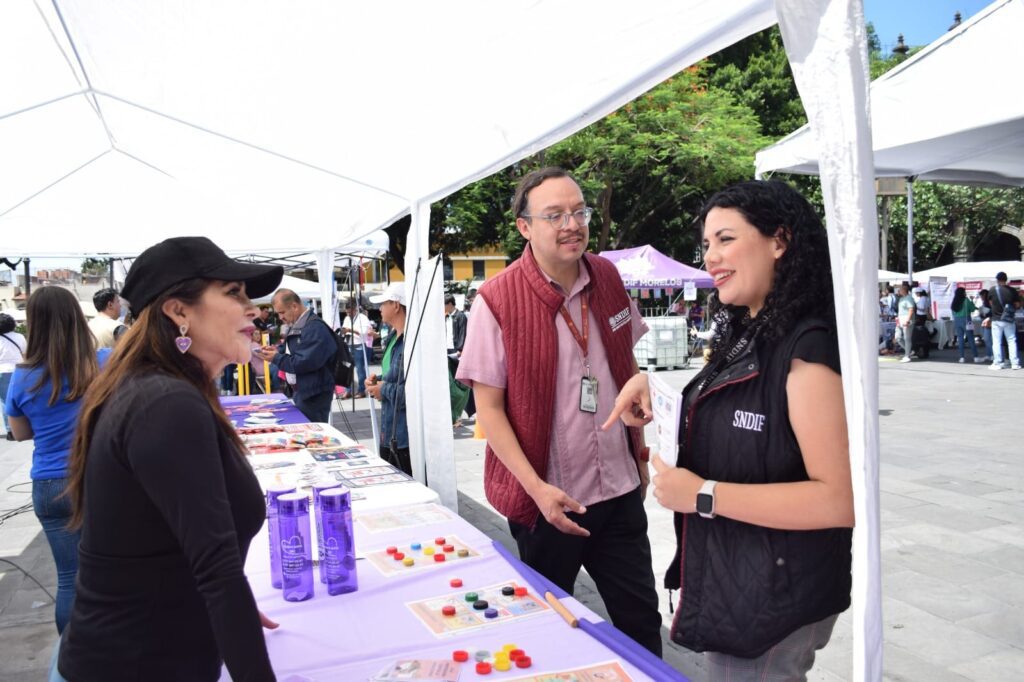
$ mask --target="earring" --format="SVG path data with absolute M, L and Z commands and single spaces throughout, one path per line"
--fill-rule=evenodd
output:
M 180 353 L 184 354 L 188 351 L 192 344 L 192 339 L 187 336 L 188 326 L 184 324 L 179 327 L 180 335 L 175 338 L 175 344 Z

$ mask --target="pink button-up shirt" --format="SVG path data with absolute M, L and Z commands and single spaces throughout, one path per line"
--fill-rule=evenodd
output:
M 598 380 L 598 405 L 596 413 L 580 411 L 581 380 L 586 374 L 582 351 L 561 314 L 555 315 L 558 348 L 557 375 L 546 481 L 564 491 L 584 506 L 620 496 L 636 488 L 640 482 L 635 462 L 629 450 L 627 435 L 621 422 L 605 433 L 600 427 L 611 412 L 618 392 L 609 367 L 597 320 L 591 307 L 589 314 L 589 362 L 592 376 Z M 468 320 L 467 335 L 456 378 L 466 384 L 476 382 L 500 388 L 507 386 L 507 365 L 500 327 L 483 297 L 476 296 Z M 575 325 L 582 332 L 582 290 L 590 281 L 588 268 L 581 266 L 580 275 L 566 299 L 566 306 Z M 632 300 L 629 304 L 634 345 L 648 329 Z M 564 295 L 563 288 L 548 278 L 554 288 Z

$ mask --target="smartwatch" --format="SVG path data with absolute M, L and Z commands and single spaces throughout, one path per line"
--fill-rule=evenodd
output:
M 714 489 L 718 481 L 706 480 L 701 487 L 696 496 L 696 510 L 699 515 L 704 518 L 711 519 L 715 518 L 715 502 Z

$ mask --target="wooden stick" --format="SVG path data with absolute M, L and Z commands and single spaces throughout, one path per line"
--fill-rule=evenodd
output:
M 548 591 L 544 593 L 545 599 L 554 610 L 573 628 L 577 628 L 579 624 L 578 620 L 560 601 L 552 592 Z

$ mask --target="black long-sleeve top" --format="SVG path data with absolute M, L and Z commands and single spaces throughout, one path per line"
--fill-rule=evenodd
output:
M 274 680 L 256 605 L 242 567 L 249 544 L 264 522 L 265 506 L 257 480 L 249 466 L 218 427 L 209 404 L 193 385 L 160 374 L 128 378 L 103 408 L 90 443 L 84 486 L 84 513 L 75 604 L 60 652 L 59 671 L 69 682 L 139 680 L 218 680 L 223 660 L 234 680 Z

